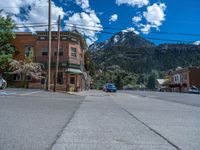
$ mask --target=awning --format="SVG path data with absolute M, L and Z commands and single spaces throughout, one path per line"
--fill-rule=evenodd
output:
M 69 68 L 65 70 L 66 73 L 77 74 L 83 74 L 83 72 L 79 69 Z

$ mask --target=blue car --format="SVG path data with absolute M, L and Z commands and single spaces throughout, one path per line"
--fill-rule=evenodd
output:
M 110 83 L 108 83 L 104 85 L 103 90 L 103 91 L 108 92 L 117 92 L 117 89 L 115 85 Z

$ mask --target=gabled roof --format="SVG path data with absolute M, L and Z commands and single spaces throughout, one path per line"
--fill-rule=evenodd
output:
M 164 79 L 156 79 L 159 84 L 162 85 L 164 84 L 166 80 Z

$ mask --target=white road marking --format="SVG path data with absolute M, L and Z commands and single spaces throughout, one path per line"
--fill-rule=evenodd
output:
M 42 91 L 35 91 L 33 92 L 26 93 L 20 94 L 18 95 L 23 96 L 34 94 L 41 92 Z
M 134 98 L 138 98 L 138 96 L 129 94 L 130 97 Z
M 152 98 L 157 98 L 157 96 L 151 95 L 147 95 L 147 97 Z
M 17 93 L 11 92 L 0 92 L 0 95 L 12 95 Z

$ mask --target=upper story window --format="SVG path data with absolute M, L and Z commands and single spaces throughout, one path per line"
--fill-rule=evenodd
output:
M 41 53 L 42 51 L 42 56 L 47 56 L 48 54 L 48 49 L 49 48 L 45 47 L 43 49 L 42 47 Z
M 75 38 L 71 38 L 71 41 L 76 42 L 77 42 L 77 39 Z
M 47 39 L 43 36 L 40 36 L 39 38 L 40 40 L 44 40 Z
M 25 57 L 33 57 L 33 46 L 25 46 Z
M 174 82 L 177 83 L 181 82 L 181 76 L 178 74 L 174 76 Z
M 62 48 L 60 48 L 59 52 L 59 56 L 63 56 L 64 54 L 64 49 Z M 56 49 L 54 55 L 57 56 L 57 51 Z
M 65 36 L 61 37 L 61 40 L 65 40 L 69 39 Z
M 73 47 L 71 47 L 71 56 L 73 57 L 77 57 L 77 49 Z

